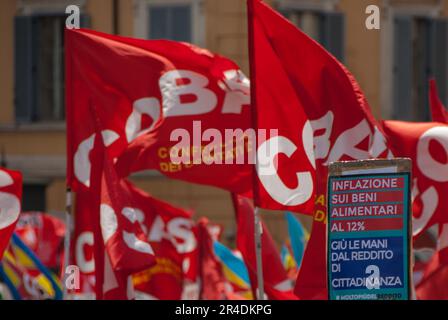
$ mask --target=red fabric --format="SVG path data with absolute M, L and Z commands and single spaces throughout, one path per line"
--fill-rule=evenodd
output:
M 93 166 L 92 182 L 88 191 L 81 190 L 80 194 L 87 192 L 91 201 L 88 205 L 91 209 L 89 217 L 91 229 L 93 233 L 93 248 L 95 263 L 95 293 L 97 299 L 133 299 L 133 288 L 131 274 L 145 269 L 155 264 L 154 252 L 139 224 L 135 210 L 132 205 L 131 191 L 125 181 L 119 179 L 116 173 L 110 156 L 105 147 L 102 135 L 98 134 L 103 127 L 97 114 L 96 108 L 92 107 L 90 111 L 94 120 L 96 134 L 93 146 L 99 151 L 93 154 L 92 162 Z
M 123 272 L 129 275 L 135 272 L 140 271 L 154 264 L 154 252 L 143 231 L 138 220 L 138 215 L 133 205 L 133 200 L 131 191 L 128 184 L 123 180 L 120 181 L 115 174 L 112 163 L 106 159 L 104 166 L 104 173 L 100 214 L 102 233 L 113 269 L 117 271 Z
M 249 41 L 251 69 L 251 97 L 254 127 L 260 130 L 269 130 L 264 139 L 258 139 L 257 154 L 257 170 L 259 179 L 256 180 L 254 201 L 256 206 L 273 209 L 288 209 L 293 211 L 312 214 L 315 194 L 314 183 L 315 177 L 312 129 L 288 72 L 288 67 L 281 54 L 277 51 L 270 38 L 271 23 L 276 23 L 276 16 L 269 16 L 270 12 L 264 13 L 264 6 L 255 1 L 255 9 L 250 6 L 254 2 L 249 1 Z M 277 130 L 277 133 L 270 134 L 270 130 Z M 266 152 L 262 151 L 268 146 L 270 150 Z M 273 32 L 277 31 L 272 27 Z
M 307 247 L 297 281 L 295 292 L 300 298 L 309 299 L 326 296 L 325 232 L 326 210 L 326 189 L 327 165 L 332 161 L 353 160 L 390 156 L 380 125 L 375 121 L 368 104 L 357 82 L 348 70 L 335 58 L 317 43 L 264 3 L 258 0 L 248 0 L 249 8 L 249 18 L 254 20 L 254 33 L 262 33 L 277 57 L 277 62 L 288 78 L 294 94 L 292 101 L 297 105 L 301 104 L 311 124 L 314 138 L 314 154 L 316 165 L 316 176 L 322 179 L 315 182 L 315 199 L 318 204 L 314 209 L 313 215 L 317 221 L 313 227 L 314 232 Z M 265 64 L 271 66 L 272 60 L 265 59 Z M 302 212 L 308 214 L 312 212 Z
M 295 292 L 301 299 L 312 300 L 324 300 L 328 299 L 326 276 L 327 272 L 325 243 L 327 225 L 321 221 L 314 221 L 311 234 L 306 247 L 302 264 L 296 281 Z
M 22 187 L 22 174 L 17 171 L 9 170 L 4 168 L 0 168 L 0 261 L 3 256 L 3 254 L 9 243 L 10 238 L 13 233 L 21 211 Z
M 133 279 L 135 289 L 158 299 L 180 299 L 183 287 L 183 279 L 189 275 L 194 265 L 191 261 L 191 255 L 197 252 L 197 239 L 192 229 L 194 224 L 190 217 L 192 213 L 172 206 L 154 198 L 134 186 L 125 180 L 124 184 L 131 198 L 129 208 L 134 208 L 135 216 L 147 240 L 151 245 L 155 253 L 155 264 L 134 274 Z M 76 258 L 75 263 L 80 266 L 81 276 L 81 288 L 80 293 L 91 293 L 95 277 L 92 252 L 93 234 L 87 222 L 91 219 L 93 213 L 89 211 L 91 200 L 86 193 L 80 193 L 78 197 L 79 209 L 76 213 L 78 217 L 75 232 L 75 240 L 77 244 L 72 250 L 76 250 Z M 190 267 L 185 270 L 182 269 L 185 262 Z
M 426 267 L 422 279 L 417 286 L 416 289 L 417 298 L 423 300 L 448 300 L 448 288 L 447 284 L 448 280 L 448 224 L 445 224 L 439 227 L 439 238 L 438 249 Z
M 421 300 L 448 300 L 448 286 L 446 285 L 448 280 L 448 264 L 440 264 L 437 253 L 432 259 L 429 264 L 429 268 L 433 269 L 434 271 L 424 279 L 422 281 L 416 289 L 417 294 L 417 298 Z
M 170 135 L 175 129 L 184 128 L 193 139 L 193 120 L 201 121 L 202 132 L 210 128 L 216 128 L 223 134 L 225 129 L 240 128 L 244 130 L 250 127 L 248 81 L 233 62 L 203 49 L 184 43 L 162 40 L 152 41 L 120 37 L 87 30 L 66 30 L 68 56 L 67 67 L 67 126 L 68 182 L 76 189 L 89 184 L 90 165 L 88 156 L 93 144 L 94 126 L 89 116 L 89 104 L 94 104 L 104 127 L 102 132 L 106 137 L 106 144 L 112 157 L 117 157 L 133 142 L 117 164 L 122 176 L 145 169 L 155 169 L 170 177 L 219 187 L 237 192 L 248 193 L 251 189 L 251 169 L 249 165 L 197 165 L 175 164 L 170 161 L 170 148 L 179 144 L 176 139 L 170 140 Z M 201 154 L 195 149 L 192 155 Z M 143 137 L 136 137 L 146 133 Z
M 16 233 L 22 240 L 37 256 L 42 263 L 46 266 L 54 269 L 58 267 L 60 260 L 60 255 L 63 248 L 63 244 L 65 232 L 65 226 L 64 222 L 57 218 L 42 212 L 23 212 L 20 217 L 15 230 Z
M 128 186 L 132 193 L 133 206 L 136 210 L 138 219 L 145 233 L 147 238 L 154 250 L 156 259 L 156 264 L 149 268 L 138 273 L 133 276 L 135 289 L 158 299 L 168 300 L 178 300 L 182 297 L 184 274 L 188 274 L 191 267 L 195 268 L 191 263 L 191 255 L 197 250 L 198 244 L 198 240 L 193 230 L 194 226 L 194 222 L 191 218 L 192 212 L 177 208 L 165 202 L 156 199 L 135 187 L 128 182 Z
M 280 255 L 276 247 L 275 243 L 264 224 L 262 224 L 263 230 L 261 241 L 262 243 L 262 260 L 264 284 L 265 291 L 269 299 L 276 300 L 292 300 L 297 298 L 292 291 L 292 285 L 284 268 L 283 267 Z M 235 209 L 237 222 L 237 237 L 236 241 L 238 250 L 240 251 L 247 267 L 254 296 L 256 296 L 256 290 L 258 286 L 255 248 L 254 219 L 254 208 L 250 200 L 241 196 L 233 195 L 233 201 Z
M 112 161 L 105 150 L 101 195 L 100 222 L 104 244 L 106 251 L 105 259 L 104 284 L 103 290 L 105 299 L 117 299 L 132 298 L 129 291 L 132 286 L 131 274 L 147 269 L 155 264 L 154 252 L 145 235 L 138 220 L 138 216 L 132 202 L 132 195 L 128 185 L 123 180 L 119 180 L 115 172 Z M 116 278 L 117 283 L 113 282 Z
M 448 112 L 440 100 L 438 93 L 436 82 L 434 79 L 431 79 L 429 85 L 430 83 L 430 104 L 432 119 L 435 123 L 436 122 L 448 123 Z
M 66 35 L 67 41 L 67 126 L 68 182 L 76 190 L 90 186 L 91 164 L 89 157 L 92 153 L 95 130 L 89 111 L 89 106 L 94 105 L 103 124 L 101 132 L 105 139 L 105 144 L 112 158 L 119 157 L 116 166 L 121 177 L 133 172 L 148 169 L 158 170 L 168 177 L 206 185 L 211 185 L 251 197 L 253 178 L 253 165 L 247 160 L 255 158 L 256 145 L 243 139 L 230 140 L 226 135 L 237 128 L 241 134 L 252 127 L 249 105 L 249 81 L 232 61 L 188 44 L 169 41 L 152 41 L 120 37 L 87 30 L 69 30 Z M 275 185 L 265 192 L 260 188 L 260 205 L 267 208 L 297 210 L 299 206 L 295 205 L 296 195 L 280 200 L 272 193 L 276 191 Z M 307 172 L 299 175 L 301 187 L 310 180 Z M 286 183 L 294 183 L 295 171 L 291 179 L 287 172 L 281 174 Z M 293 140 L 299 143 L 296 128 L 287 132 Z M 301 151 L 296 153 L 293 160 L 299 160 L 304 148 L 299 146 Z M 186 156 L 178 159 L 183 164 L 171 159 L 173 154 Z M 301 203 L 312 198 L 312 190 Z M 280 155 L 279 166 L 283 167 L 284 159 Z M 293 161 L 287 161 L 285 168 L 292 166 Z M 312 169 L 308 160 L 305 169 Z M 203 163 L 192 163 L 198 159 Z M 242 164 L 234 164 L 242 159 Z M 279 123 L 272 123 L 275 128 Z
M 396 121 L 384 121 L 383 125 L 392 149 L 397 156 L 412 158 L 413 163 L 412 167 L 413 171 L 413 230 L 414 236 L 418 235 L 428 228 L 437 223 L 448 223 L 448 202 L 442 198 L 448 193 L 448 125 L 439 123 L 416 123 Z
M 95 195 L 85 191 L 81 191 L 76 194 L 74 218 L 75 217 L 74 225 L 73 240 L 71 246 L 71 254 L 72 264 L 79 266 L 80 276 L 80 289 L 71 291 L 72 294 L 83 295 L 87 297 L 87 295 L 93 296 L 95 292 L 95 267 L 96 263 L 94 255 L 94 244 L 93 219 L 98 215 L 94 205 Z
M 222 300 L 226 298 L 226 279 L 222 270 L 222 267 L 220 262 L 214 254 L 213 245 L 213 240 L 208 228 L 208 220 L 205 218 L 201 218 L 198 222 L 198 238 L 200 257 L 200 266 L 201 288 L 200 298 L 204 300 Z

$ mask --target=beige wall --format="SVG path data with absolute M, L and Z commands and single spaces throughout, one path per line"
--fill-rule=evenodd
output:
M 380 38 L 381 32 L 378 30 L 367 30 L 365 26 L 365 20 L 367 16 L 365 12 L 366 7 L 371 4 L 381 6 L 381 0 L 340 0 L 339 6 L 339 10 L 346 14 L 346 35 L 345 60 L 347 68 L 352 72 L 362 89 L 371 107 L 375 117 L 379 117 L 381 113 L 380 100 L 380 57 Z
M 246 75 L 249 75 L 249 65 L 248 58 L 246 5 L 245 1 L 237 0 L 228 0 L 224 1 L 206 0 L 204 4 L 205 5 L 206 33 L 206 47 L 210 50 L 225 56 L 237 63 Z
M 0 132 L 0 146 L 4 146 L 6 154 L 15 155 L 64 155 L 66 151 L 66 141 L 65 132 L 61 130 L 53 131 L 27 130 L 14 131 L 9 130 Z
M 86 12 L 90 15 L 91 21 L 91 28 L 98 31 L 109 33 L 113 33 L 113 9 L 112 0 L 88 0 L 86 6 Z
M 0 54 L 0 125 L 13 123 L 14 113 L 12 108 L 14 96 L 14 36 L 13 32 L 14 18 L 16 10 L 16 0 L 2 0 L 0 3 L 0 41 L 1 45 Z
M 132 37 L 134 34 L 134 6 L 133 1 L 125 0 L 119 0 L 119 34 L 123 36 Z
M 65 211 L 65 203 L 66 197 L 65 192 L 66 188 L 65 183 L 65 178 L 58 178 L 60 179 L 55 179 L 51 181 L 48 185 L 46 189 L 46 199 L 47 211 L 52 213 L 57 212 L 61 213 Z

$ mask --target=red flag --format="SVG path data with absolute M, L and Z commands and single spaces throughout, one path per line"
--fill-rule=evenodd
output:
M 71 258 L 74 264 L 79 267 L 80 275 L 80 286 L 79 290 L 70 291 L 70 293 L 86 299 L 89 298 L 94 298 L 95 290 L 95 267 L 96 263 L 94 255 L 94 242 L 93 219 L 98 215 L 95 209 L 95 195 L 90 192 L 83 191 L 79 191 L 76 195 L 74 218 L 75 216 L 73 239 L 71 247 Z
M 152 197 L 135 187 L 129 182 L 125 181 L 124 183 L 131 200 L 126 212 L 134 211 L 134 216 L 145 236 L 146 241 L 150 243 L 155 253 L 156 260 L 154 265 L 133 275 L 133 283 L 138 295 L 148 298 L 167 299 L 180 299 L 182 293 L 184 276 L 188 276 L 194 266 L 192 262 L 192 256 L 197 250 L 197 239 L 192 229 L 194 224 L 191 218 L 191 212 L 180 209 Z M 77 222 L 75 229 L 75 263 L 80 266 L 81 276 L 81 289 L 79 293 L 86 295 L 91 294 L 94 287 L 95 269 L 93 254 L 93 235 L 92 228 L 88 222 L 93 214 L 90 209 L 92 201 L 87 192 L 78 193 L 77 201 L 79 205 L 76 212 Z
M 96 134 L 93 146 L 99 151 L 94 153 L 92 160 L 94 167 L 91 184 L 88 190 L 81 190 L 80 193 L 89 193 L 92 211 L 90 217 L 90 226 L 93 233 L 95 268 L 95 291 L 97 299 L 130 299 L 134 298 L 131 274 L 152 266 L 155 262 L 153 249 L 146 239 L 137 219 L 138 215 L 132 204 L 131 193 L 127 184 L 117 176 L 110 156 L 104 145 L 104 137 L 99 134 L 102 124 L 96 112 L 96 107 L 91 108 Z
M 447 284 L 448 280 L 448 224 L 444 224 L 439 227 L 439 238 L 438 249 L 426 267 L 423 277 L 416 288 L 417 298 L 424 300 L 448 300 L 448 288 Z
M 5 250 L 9 243 L 10 238 L 13 233 L 21 211 L 22 185 L 22 174 L 17 171 L 9 170 L 4 168 L 0 168 L 0 261 Z
M 42 263 L 47 267 L 54 269 L 58 267 L 63 247 L 63 243 L 65 232 L 65 226 L 64 222 L 57 218 L 42 212 L 25 212 L 21 214 L 16 226 L 15 232 L 22 240 L 37 256 Z
M 297 299 L 292 290 L 292 285 L 282 264 L 281 258 L 274 241 L 263 223 L 262 244 L 262 260 L 264 284 L 266 293 L 269 298 L 274 300 Z M 237 247 L 240 251 L 242 255 L 248 270 L 254 296 L 256 296 L 257 283 L 257 270 L 256 266 L 254 216 L 254 207 L 249 199 L 236 195 L 232 195 L 232 197 L 235 209 L 237 222 Z
M 67 108 L 68 182 L 77 190 L 83 186 L 89 187 L 92 166 L 88 155 L 92 152 L 95 131 L 91 120 L 88 116 L 90 103 L 94 105 L 104 126 L 101 132 L 111 157 L 119 157 L 116 167 L 121 176 L 145 169 L 156 169 L 169 177 L 218 187 L 251 197 L 253 178 L 252 174 L 256 148 L 254 139 L 261 136 L 261 141 L 266 138 L 253 132 L 249 107 L 249 81 L 232 61 L 191 45 L 169 41 L 151 41 L 119 37 L 86 30 L 67 31 L 67 87 L 70 92 L 67 96 Z M 278 191 L 279 177 L 262 174 L 259 196 L 261 206 L 272 209 L 282 208 L 296 211 L 303 203 L 312 206 L 312 189 L 308 188 L 303 195 L 292 194 L 292 186 L 286 198 Z M 294 155 L 293 161 L 287 161 L 282 156 L 290 153 L 292 145 L 281 144 L 278 167 L 297 169 L 293 164 L 305 150 L 299 145 L 300 151 Z M 291 178 L 282 168 L 280 172 L 286 184 L 300 180 L 301 188 L 308 185 L 311 176 L 307 172 L 295 171 Z M 295 127 L 286 132 L 295 143 L 300 143 Z M 270 154 L 269 168 L 275 168 L 274 156 Z M 306 161 L 306 169 L 312 169 L 312 162 Z M 310 144 L 306 150 L 310 158 L 312 149 Z M 310 126 L 306 125 L 305 132 L 310 136 Z M 85 124 L 81 129 L 76 124 L 81 121 Z M 269 146 L 265 143 L 262 151 Z
M 200 274 L 201 284 L 201 289 L 200 298 L 204 300 L 222 300 L 227 297 L 226 288 L 226 279 L 222 270 L 222 267 L 220 262 L 215 255 L 213 249 L 213 240 L 208 228 L 208 221 L 205 217 L 199 220 L 197 228 L 199 248 Z
M 143 231 L 140 225 L 139 217 L 139 213 L 133 205 L 132 196 L 129 186 L 124 180 L 119 180 L 116 175 L 111 159 L 105 156 L 103 181 L 102 183 L 100 217 L 102 234 L 106 251 L 105 260 L 105 285 L 110 285 L 111 283 L 107 281 L 108 267 L 108 263 L 110 263 L 112 280 L 114 275 L 117 279 L 118 286 L 120 289 L 127 285 L 127 294 L 125 297 L 129 298 L 129 287 L 133 287 L 131 276 L 132 274 L 146 269 L 155 263 L 154 252 Z M 108 290 L 104 290 L 105 294 L 105 298 L 122 298 L 121 293 L 114 293 L 110 294 Z M 112 292 L 117 289 L 113 288 Z
M 322 170 L 332 161 L 365 159 L 387 154 L 387 149 L 384 137 L 359 86 L 353 76 L 338 60 L 287 20 L 264 3 L 258 0 L 248 0 L 253 9 L 249 8 L 249 15 L 254 21 L 254 33 L 260 43 L 268 41 L 263 48 L 270 45 L 270 55 L 253 50 L 256 57 L 269 65 L 275 61 L 284 71 L 283 77 L 287 77 L 288 87 L 285 91 L 283 87 L 277 88 L 282 92 L 287 91 L 297 107 L 302 107 L 310 120 L 314 138 L 314 152 L 317 169 Z
M 438 93 L 437 86 L 435 79 L 431 79 L 429 84 L 430 86 L 430 104 L 432 119 L 435 122 L 448 123 L 448 112 L 440 100 Z
M 134 275 L 133 278 L 135 289 L 140 292 L 152 298 L 162 299 L 177 300 L 181 299 L 182 295 L 184 279 L 184 273 L 188 275 L 190 267 L 195 267 L 191 263 L 191 255 L 197 250 L 198 244 L 193 228 L 195 224 L 191 218 L 192 212 L 177 208 L 165 202 L 156 199 L 135 187 L 128 182 L 128 186 L 132 193 L 132 198 L 137 218 L 146 235 L 147 239 L 153 248 L 155 253 L 156 263 L 155 265 Z
M 128 215 L 131 211 L 144 234 L 145 240 L 149 242 L 155 253 L 156 264 L 133 275 L 134 286 L 140 296 L 144 296 L 148 298 L 167 299 L 180 299 L 183 287 L 183 267 L 188 266 L 192 267 L 190 262 L 191 254 L 197 250 L 197 241 L 192 229 L 193 225 L 190 212 L 177 208 L 154 198 L 134 186 L 130 182 L 124 181 L 123 183 L 130 199 L 129 205 L 124 212 Z M 83 294 L 87 294 L 91 290 L 94 277 L 94 262 L 92 254 L 93 235 L 88 227 L 84 232 L 76 232 L 75 240 L 77 240 L 76 251 L 77 262 L 84 277 L 81 285 Z M 83 197 L 77 203 L 89 205 L 89 199 L 82 193 Z M 87 216 L 83 213 L 90 212 L 84 206 L 83 210 L 77 210 L 82 217 Z M 77 219 L 80 228 L 86 225 L 82 219 Z M 189 267 L 184 272 L 189 273 Z
M 214 165 L 207 163 L 217 157 L 224 161 L 245 153 L 247 146 L 240 144 L 224 153 L 224 142 L 216 134 L 224 138 L 226 129 L 249 129 L 250 123 L 248 81 L 235 64 L 229 60 L 189 44 L 162 40 L 152 41 L 114 36 L 87 30 L 68 30 L 66 35 L 67 43 L 67 125 L 68 183 L 77 189 L 90 184 L 91 166 L 89 154 L 93 148 L 95 130 L 92 120 L 88 117 L 90 104 L 94 104 L 103 125 L 102 134 L 111 157 L 117 157 L 133 142 L 117 164 L 121 177 L 131 172 L 146 169 L 155 169 L 170 177 L 219 187 L 237 192 L 247 193 L 251 191 L 251 167 L 247 164 L 220 164 Z M 175 163 L 171 160 L 171 156 L 180 154 L 187 158 Z M 206 157 L 204 147 L 210 145 Z M 202 164 L 191 164 L 199 159 Z
M 357 82 L 348 70 L 335 58 L 317 43 L 264 3 L 258 0 L 248 0 L 249 18 L 253 18 L 254 33 L 262 34 L 271 48 L 269 55 L 275 52 L 277 63 L 287 76 L 294 95 L 290 100 L 296 105 L 301 105 L 311 124 L 314 146 L 314 158 L 318 180 L 313 183 L 316 191 L 314 213 L 315 221 L 310 241 L 305 252 L 303 263 L 297 280 L 295 293 L 301 298 L 310 299 L 317 296 L 326 297 L 325 231 L 326 211 L 326 202 L 327 166 L 331 161 L 354 160 L 390 156 L 379 124 L 375 121 L 368 104 Z M 273 58 L 268 60 L 267 53 L 264 59 L 266 65 L 271 66 Z M 263 57 L 263 52 L 257 54 Z
M 448 125 L 439 123 L 416 123 L 396 121 L 384 121 L 383 126 L 386 133 L 392 149 L 397 156 L 408 157 L 413 160 L 413 186 L 412 190 L 413 202 L 413 232 L 414 236 L 418 235 L 428 228 L 437 223 L 442 224 L 448 222 L 448 202 L 442 198 L 448 193 Z
M 305 250 L 304 255 L 297 279 L 296 281 L 295 292 L 301 299 L 312 300 L 324 300 L 328 299 L 326 279 L 327 272 L 325 243 L 327 228 L 325 222 L 314 220 L 312 227 L 312 231 Z
M 256 179 L 254 201 L 256 206 L 274 209 L 287 209 L 312 214 L 315 194 L 314 184 L 315 176 L 315 164 L 313 150 L 313 132 L 302 105 L 289 76 L 286 65 L 283 65 L 282 57 L 270 41 L 270 22 L 276 23 L 266 19 L 278 17 L 263 16 L 264 6 L 258 2 L 249 1 L 249 39 L 251 70 L 251 96 L 254 127 L 260 130 L 276 130 L 269 133 L 269 137 L 257 140 L 257 171 L 260 183 Z

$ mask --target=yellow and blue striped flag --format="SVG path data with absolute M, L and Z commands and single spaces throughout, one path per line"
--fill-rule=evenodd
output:
M 309 234 L 297 218 L 291 213 L 287 211 L 286 217 L 288 228 L 289 237 L 293 255 L 298 267 L 300 268 L 303 257 L 306 244 L 309 238 Z
M 0 276 L 10 291 L 13 298 L 17 300 L 26 299 L 48 299 L 61 300 L 63 297 L 62 287 L 60 281 L 56 275 L 45 267 L 36 256 L 16 234 L 13 234 L 9 248 L 6 252 L 0 264 Z
M 215 240 L 214 245 L 214 251 L 220 262 L 221 262 L 224 274 L 228 282 L 233 286 L 234 292 L 247 299 L 253 299 L 249 276 L 246 266 L 242 258 L 221 243 Z

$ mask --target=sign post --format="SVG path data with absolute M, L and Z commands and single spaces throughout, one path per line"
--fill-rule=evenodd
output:
M 410 183 L 411 161 L 407 159 L 394 159 L 392 160 L 372 160 L 337 162 L 330 164 L 328 184 L 328 212 L 327 247 L 328 289 L 330 300 L 406 300 L 411 299 L 411 214 Z

